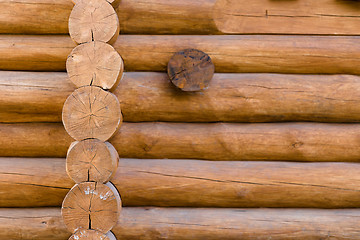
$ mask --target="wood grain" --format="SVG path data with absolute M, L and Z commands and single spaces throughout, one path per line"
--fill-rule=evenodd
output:
M 105 42 L 111 44 L 115 42 L 118 37 L 120 29 L 119 22 L 117 15 L 113 7 L 105 0 L 88 0 L 86 1 L 79 1 L 73 8 L 70 14 L 69 19 L 69 32 L 70 36 L 75 42 L 79 44 L 86 43 L 93 41 L 100 41 Z
M 115 187 L 110 183 L 105 184 L 93 182 L 85 182 L 74 185 L 63 200 L 61 212 L 65 224 L 68 230 L 74 233 L 82 229 L 91 229 L 99 231 L 105 234 L 115 226 L 119 218 L 121 209 L 121 201 L 120 196 Z
M 74 48 L 70 55 L 68 57 L 66 63 L 66 69 L 69 77 L 76 87 L 89 86 L 98 86 L 106 90 L 116 88 L 123 74 L 124 66 L 122 58 L 112 46 L 103 42 L 97 41 L 93 41 L 93 42 L 82 44 Z
M 118 133 L 110 141 L 118 152 L 120 157 L 137 158 L 156 158 L 226 160 L 312 161 L 333 161 L 358 162 L 360 157 L 359 148 L 360 124 L 297 123 L 259 123 L 255 124 L 235 123 L 206 123 L 202 124 L 190 123 L 159 123 L 124 123 Z M 65 157 L 67 149 L 72 140 L 67 135 L 62 124 L 28 123 L 26 124 L 0 124 L 0 156 L 16 157 Z
M 255 72 L 280 73 L 351 74 L 360 74 L 360 45 L 359 36 L 294 36 L 272 35 L 255 35 L 199 36 L 177 36 L 126 35 L 122 34 L 113 46 L 120 54 L 124 61 L 126 71 L 166 71 L 168 61 L 175 52 L 188 48 L 195 48 L 207 53 L 214 63 L 216 72 L 229 72 L 233 73 L 240 72 L 250 73 Z M 64 71 L 66 59 L 75 45 L 68 36 L 45 36 L 3 35 L 0 38 L 0 69 L 7 70 L 54 71 Z
M 120 162 L 118 171 L 111 180 L 120 192 L 124 206 L 205 207 L 278 207 L 311 208 L 360 208 L 360 177 L 358 173 L 360 169 L 360 163 L 308 163 L 274 162 L 207 161 L 197 160 L 174 160 L 128 159 L 122 158 Z M 73 182 L 68 177 L 65 170 L 65 159 L 33 158 L 0 158 L 1 169 L 0 178 L 0 186 L 1 192 L 0 207 L 37 207 L 60 206 L 69 189 L 73 186 Z
M 334 122 L 360 122 L 360 91 L 360 77 L 348 75 L 294 75 L 272 74 L 215 74 L 209 88 L 205 91 L 197 93 L 185 93 L 174 88 L 165 73 L 145 72 L 126 72 L 118 88 L 113 92 L 119 100 L 124 117 L 124 121 L 130 122 L 151 121 L 200 122 L 222 121 L 227 122 L 266 122 L 301 121 Z M 47 73 L 0 71 L 0 104 L 0 122 L 60 122 L 62 107 L 66 99 L 70 95 L 74 88 L 64 73 L 51 72 Z
M 70 136 L 76 140 L 79 141 L 90 138 L 95 138 L 104 141 L 106 141 L 113 136 L 122 123 L 122 116 L 118 99 L 113 94 L 103 90 L 101 88 L 93 86 L 86 86 L 77 89 L 68 97 L 64 104 L 62 114 L 62 121 L 65 129 Z
M 215 68 L 212 62 L 210 57 L 205 53 L 199 50 L 195 49 L 185 49 L 174 54 L 169 61 L 168 64 L 167 70 L 169 78 L 174 85 L 180 89 L 184 91 L 199 91 L 207 88 L 214 74 Z
M 97 139 L 88 139 L 78 142 L 73 142 L 69 148 L 66 159 L 66 169 L 67 173 L 71 179 L 77 183 L 84 182 L 93 182 L 106 183 L 110 178 L 116 171 L 118 166 L 119 157 L 117 151 L 111 144 L 107 142 L 103 142 Z
M 339 210 L 309 209 L 228 209 L 158 208 L 124 208 L 118 224 L 114 227 L 114 233 L 121 239 L 130 240 L 134 239 L 157 240 L 163 239 L 178 240 L 185 240 L 189 239 L 200 240 L 206 239 L 211 240 L 235 240 L 242 239 L 247 240 L 260 239 L 289 240 L 287 239 L 301 240 L 305 239 L 314 240 L 330 238 L 342 240 L 352 239 L 359 240 L 359 221 L 360 213 L 359 209 Z M 15 209 L 0 209 L 0 238 L 5 239 L 44 240 L 66 240 L 70 236 L 61 220 L 59 208 Z
M 360 13 L 359 1 L 336 0 L 319 0 L 315 2 L 310 0 L 292 1 L 268 1 L 254 0 L 250 2 L 243 0 L 185 0 L 181 1 L 173 0 L 121 0 L 117 10 L 121 27 L 123 33 L 142 34 L 235 34 L 310 34 L 359 35 Z M 8 1 L 2 0 L 0 4 L 0 33 L 35 34 L 68 34 L 68 20 L 73 4 L 71 0 L 34 0 Z M 47 12 L 53 12 L 50 18 Z
M 95 230 L 79 230 L 70 237 L 69 240 L 108 240 L 116 240 L 115 236 L 110 232 L 109 232 L 106 234 L 104 234 Z

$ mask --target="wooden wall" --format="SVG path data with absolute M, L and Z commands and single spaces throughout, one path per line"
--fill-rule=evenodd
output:
M 126 73 L 114 93 L 119 99 L 125 123 L 110 141 L 119 153 L 121 158 L 118 170 L 112 180 L 122 196 L 124 208 L 114 232 L 119 239 L 277 239 L 360 239 L 360 164 L 360 76 L 360 2 L 343 0 L 294 1 L 244 0 L 121 0 L 117 8 L 122 32 L 114 46 L 124 59 Z M 0 1 L 0 235 L 0 239 L 51 239 L 66 240 L 70 235 L 63 224 L 60 214 L 61 201 L 74 183 L 66 176 L 65 157 L 71 139 L 66 133 L 61 122 L 61 109 L 68 95 L 75 89 L 64 71 L 67 56 L 75 46 L 68 35 L 67 21 L 73 4 L 70 0 L 23 0 L 19 1 Z M 215 65 L 215 75 L 207 91 L 190 93 L 182 92 L 171 85 L 165 72 L 168 61 L 174 53 L 185 48 L 196 48 L 209 54 Z

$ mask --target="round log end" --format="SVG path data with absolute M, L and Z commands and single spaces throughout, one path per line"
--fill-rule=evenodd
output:
M 82 229 L 73 234 L 69 239 L 70 240 L 116 240 L 115 236 L 110 232 L 109 232 L 106 234 L 104 234 L 98 231 L 94 230 L 86 229 Z
M 120 215 L 121 207 L 121 200 L 119 194 L 114 186 L 110 183 L 103 184 L 94 182 L 86 182 L 77 184 L 69 191 L 64 200 L 62 206 L 62 214 L 63 220 L 67 228 L 73 233 L 79 230 L 88 229 L 96 230 L 105 234 L 113 228 L 117 222 Z
M 114 6 L 117 6 L 121 0 L 106 0 L 106 1 Z M 71 1 L 75 4 L 77 4 L 83 1 L 88 1 L 86 0 L 73 0 Z
M 115 148 L 108 142 L 104 142 L 97 139 L 87 139 L 71 145 L 71 147 L 68 152 L 66 160 L 66 169 L 68 174 L 71 179 L 77 183 L 89 181 L 94 182 L 106 183 L 110 178 L 116 171 L 118 166 L 119 156 Z
M 118 129 L 122 121 L 122 117 L 120 108 L 120 104 L 116 96 L 98 87 L 92 86 L 87 86 L 76 89 L 67 99 L 64 104 L 62 114 L 62 118 L 65 129 L 71 137 L 78 141 L 90 138 L 95 138 L 104 141 L 108 140 Z
M 79 1 L 74 7 L 70 15 L 69 20 L 69 33 L 71 37 L 75 42 L 79 44 L 94 41 L 98 41 L 107 42 L 111 44 L 115 42 L 119 34 L 119 30 L 120 30 L 118 17 L 113 7 L 107 1 L 103 0 L 87 0 L 85 1 Z
M 104 89 L 111 89 L 116 87 L 123 74 L 124 66 L 122 58 L 116 50 L 110 45 L 106 43 L 98 41 L 94 41 L 76 46 L 68 57 L 66 63 L 66 68 L 70 79 L 77 87 L 88 86 L 98 86 Z
M 215 68 L 210 57 L 205 53 L 199 50 L 195 49 L 185 49 L 174 54 L 174 55 L 170 60 L 168 64 L 168 75 L 172 83 L 177 87 L 184 91 L 198 91 L 207 88 L 214 74 Z

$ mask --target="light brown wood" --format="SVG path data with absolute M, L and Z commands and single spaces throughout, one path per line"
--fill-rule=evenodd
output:
M 120 157 L 137 158 L 174 158 L 220 160 L 252 160 L 297 161 L 333 161 L 358 162 L 360 158 L 359 144 L 360 124 L 297 123 L 259 123 L 255 124 L 237 123 L 206 123 L 202 124 L 190 123 L 124 123 L 119 132 L 110 141 L 118 152 Z M 30 123 L 26 124 L 0 124 L 0 156 L 9 157 L 13 156 L 24 157 L 65 157 L 68 147 L 72 141 L 60 123 L 47 124 L 43 123 Z
M 62 205 L 62 214 L 63 220 L 69 231 L 73 233 L 82 229 L 93 229 L 105 233 L 111 230 L 117 222 L 121 211 L 121 200 L 119 194 L 114 186 L 110 183 L 103 184 L 94 182 L 83 182 L 75 185 L 66 196 Z
M 116 150 L 111 144 L 107 142 L 103 142 L 96 139 L 88 139 L 78 142 L 74 142 L 70 147 L 66 159 L 66 170 L 70 178 L 77 183 L 88 181 L 95 182 L 106 183 L 110 178 L 117 170 L 119 158 L 118 154 Z
M 261 239 L 287 240 L 290 238 L 296 240 L 314 240 L 330 238 L 342 240 L 354 239 L 359 240 L 359 221 L 360 213 L 359 209 L 341 209 L 335 210 L 313 209 L 224 209 L 165 208 L 124 208 L 118 223 L 113 230 L 119 239 L 130 240 L 136 239 L 157 240 L 164 239 L 189 240 L 187 239 L 201 240 L 205 239 L 214 240 L 222 239 L 227 240 L 235 240 L 242 239 L 246 240 Z M 70 236 L 61 220 L 60 209 L 55 208 L 18 209 L 0 209 L 0 238 L 5 239 L 44 240 L 66 240 Z
M 110 232 L 109 232 L 106 234 L 104 234 L 95 230 L 79 230 L 70 237 L 69 240 L 82 240 L 80 239 L 87 240 L 116 240 L 115 236 Z
M 115 42 L 119 34 L 120 27 L 119 26 L 119 21 L 116 13 L 114 9 L 107 1 L 103 0 L 88 0 L 86 1 L 81 1 L 74 6 L 69 17 L 69 33 L 71 37 L 75 42 L 79 44 L 93 41 L 97 41 L 108 42 L 111 44 Z
M 119 86 L 114 92 L 120 102 L 124 120 L 128 122 L 151 121 L 198 122 L 220 121 L 227 122 L 271 122 L 294 121 L 341 122 L 360 122 L 360 91 L 360 77 L 351 75 L 294 75 L 272 74 L 215 74 L 209 88 L 201 93 L 188 94 L 175 90 L 165 73 L 145 72 L 126 72 Z M 67 97 L 75 88 L 66 77 L 66 73 L 48 73 L 26 72 L 0 71 L 0 101 L 0 122 L 60 122 L 62 107 Z
M 254 0 L 250 2 L 243 0 L 184 0 L 180 1 L 174 0 L 121 0 L 117 11 L 123 33 L 144 34 L 227 34 L 231 33 L 242 34 L 310 34 L 359 35 L 360 9 L 358 1 L 334 0 L 321 0 L 313 1 L 309 0 L 289 1 L 270 1 Z M 0 33 L 35 34 L 67 34 L 67 23 L 73 4 L 71 0 L 24 0 L 20 1 L 0 1 Z M 50 18 L 48 12 L 53 12 Z
M 121 0 L 106 0 L 106 1 L 114 6 L 118 6 L 118 5 Z M 85 0 L 72 0 L 73 3 L 76 4 L 80 3 L 81 2 Z M 86 0 L 85 1 L 86 3 Z
M 65 129 L 71 137 L 78 141 L 89 138 L 96 138 L 103 141 L 107 140 L 116 132 L 122 121 L 120 106 L 118 99 L 113 94 L 103 90 L 101 88 L 92 86 L 87 86 L 77 89 L 68 97 L 64 104 L 62 114 L 62 118 Z
M 118 53 L 111 45 L 98 41 L 82 44 L 76 47 L 67 58 L 66 65 L 67 72 L 71 81 L 78 87 L 91 85 L 92 86 L 98 86 L 104 89 L 116 88 L 123 74 L 124 66 L 122 58 Z
M 358 173 L 360 169 L 360 163 L 320 163 L 264 162 L 216 161 L 186 160 L 173 160 L 129 159 L 121 158 L 120 166 L 112 181 L 121 194 L 124 206 L 205 207 L 253 207 L 336 208 L 360 208 L 360 177 Z M 65 159 L 33 158 L 0 158 L 0 166 L 3 170 L 0 174 L 0 188 L 3 194 L 0 200 L 0 207 L 37 207 L 60 206 L 69 189 L 73 186 L 72 180 L 68 178 L 65 169 Z
M 169 60 L 174 53 L 180 50 L 188 48 L 196 48 L 209 54 L 215 66 L 215 72 L 245 72 L 278 73 L 352 74 L 359 75 L 360 55 L 360 36 L 340 36 L 336 37 L 328 36 L 292 36 L 250 35 L 244 36 L 240 35 L 216 36 L 170 36 L 126 35 L 122 34 L 113 46 L 123 58 L 126 71 L 165 71 Z M 66 36 L 24 36 L 2 35 L 0 39 L 0 69 L 5 70 L 58 71 L 64 71 L 66 59 L 76 45 Z

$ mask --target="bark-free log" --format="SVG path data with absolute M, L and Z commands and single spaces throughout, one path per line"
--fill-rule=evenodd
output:
M 113 46 L 122 56 L 127 71 L 166 71 L 168 61 L 175 52 L 188 48 L 195 48 L 207 53 L 214 63 L 216 72 L 261 72 L 284 73 L 315 73 L 334 74 L 338 73 L 351 74 L 360 74 L 360 36 L 337 37 L 327 36 L 291 36 L 261 35 L 239 36 L 232 35 L 224 36 L 164 36 L 126 35 L 122 34 Z M 68 36 L 24 36 L 2 35 L 0 39 L 0 69 L 4 70 L 59 71 L 65 70 L 65 61 L 75 45 Z
M 124 208 L 118 223 L 113 230 L 119 239 L 130 240 L 136 239 L 157 240 L 163 239 L 176 240 L 186 240 L 190 239 L 199 240 L 216 240 L 220 239 L 227 240 L 246 240 L 261 239 L 284 240 L 292 239 L 297 240 L 314 240 L 331 238 L 341 240 L 359 240 L 359 225 L 360 210 L 356 209 L 343 210 L 303 209 L 216 209 L 212 208 L 206 209 L 182 208 Z M 36 208 L 34 209 L 0 209 L 0 239 L 46 240 L 67 240 L 70 234 L 66 230 L 61 220 L 59 208 Z
M 186 49 L 176 53 L 169 61 L 167 69 L 168 75 L 172 83 L 177 87 L 184 91 L 198 91 L 207 88 L 214 74 L 215 68 L 212 62 L 210 57 L 205 53 L 199 50 L 195 49 Z
M 108 181 L 112 175 L 116 172 L 118 165 L 119 158 L 118 154 L 116 150 L 110 143 L 106 142 L 99 141 L 98 139 L 88 139 L 78 142 L 74 142 L 70 147 L 66 159 L 66 169 L 69 177 L 77 183 L 88 181 L 104 183 Z
M 101 88 L 92 86 L 86 86 L 77 89 L 68 97 L 64 104 L 62 115 L 63 124 L 68 134 L 73 138 L 78 141 L 89 138 L 95 138 L 104 141 L 108 140 L 117 130 L 122 121 L 122 117 L 120 108 L 120 104 L 117 98 L 113 94 L 103 90 Z
M 165 73 L 143 72 L 126 72 L 119 86 L 114 92 L 120 102 L 125 121 L 129 122 L 152 121 L 197 122 L 221 121 L 226 122 L 261 122 L 294 121 L 345 122 L 360 122 L 360 91 L 360 77 L 349 75 L 291 75 L 269 74 L 215 74 L 209 88 L 205 91 L 197 93 L 186 93 L 176 90 L 169 81 L 168 77 Z M 64 73 L 47 73 L 0 71 L 0 101 L 0 122 L 61 122 L 61 113 L 63 104 L 74 88 Z
M 110 141 L 118 152 L 120 157 L 141 158 L 175 158 L 221 160 L 260 160 L 303 161 L 335 161 L 358 162 L 360 158 L 360 141 L 360 124 L 295 123 L 271 123 L 261 124 L 215 123 L 198 124 L 192 123 L 124 123 L 120 130 Z M 29 124 L 0 124 L 0 156 L 39 157 L 65 157 L 67 149 L 71 142 L 61 124 Z
M 108 240 L 116 240 L 115 236 L 110 232 L 109 232 L 106 234 L 104 234 L 98 231 L 94 230 L 79 230 L 70 237 L 69 240 Z
M 93 41 L 97 41 L 108 42 L 111 44 L 115 42 L 119 34 L 119 21 L 116 13 L 113 7 L 105 0 L 88 0 L 84 1 L 79 1 L 73 8 L 69 17 L 69 33 L 71 37 L 75 42 L 79 44 Z
M 124 66 L 122 58 L 118 53 L 111 45 L 98 41 L 82 44 L 76 47 L 67 58 L 66 65 L 67 72 L 71 81 L 78 87 L 91 85 L 98 86 L 104 89 L 116 88 L 123 74 Z
M 62 206 L 62 214 L 63 220 L 69 231 L 73 233 L 81 229 L 93 229 L 101 232 L 105 234 L 113 228 L 117 222 L 120 215 L 121 207 L 121 200 L 116 188 L 110 183 L 103 184 L 94 182 L 84 182 L 75 185 L 69 192 L 64 199 Z
M 309 0 L 293 1 L 270 1 L 254 0 L 250 2 L 243 0 L 184 0 L 180 1 L 176 0 L 122 0 L 117 10 L 120 21 L 122 33 L 147 34 L 199 34 L 243 33 L 307 34 L 336 34 L 359 35 L 360 14 L 359 1 L 333 0 L 321 0 L 313 1 Z M 67 26 L 69 16 L 73 5 L 71 0 L 23 0 L 21 1 L 0 1 L 0 33 L 35 34 L 68 33 Z M 47 13 L 52 12 L 51 18 Z
M 360 177 L 358 173 L 360 169 L 360 163 L 309 163 L 220 161 L 216 162 L 195 160 L 175 160 L 121 159 L 118 171 L 111 180 L 120 192 L 124 206 L 132 206 L 227 207 L 300 207 L 323 208 L 353 208 L 360 207 Z M 73 184 L 66 174 L 65 169 L 65 159 L 1 158 L 0 188 L 1 190 L 0 207 L 27 207 L 60 206 L 66 194 Z

